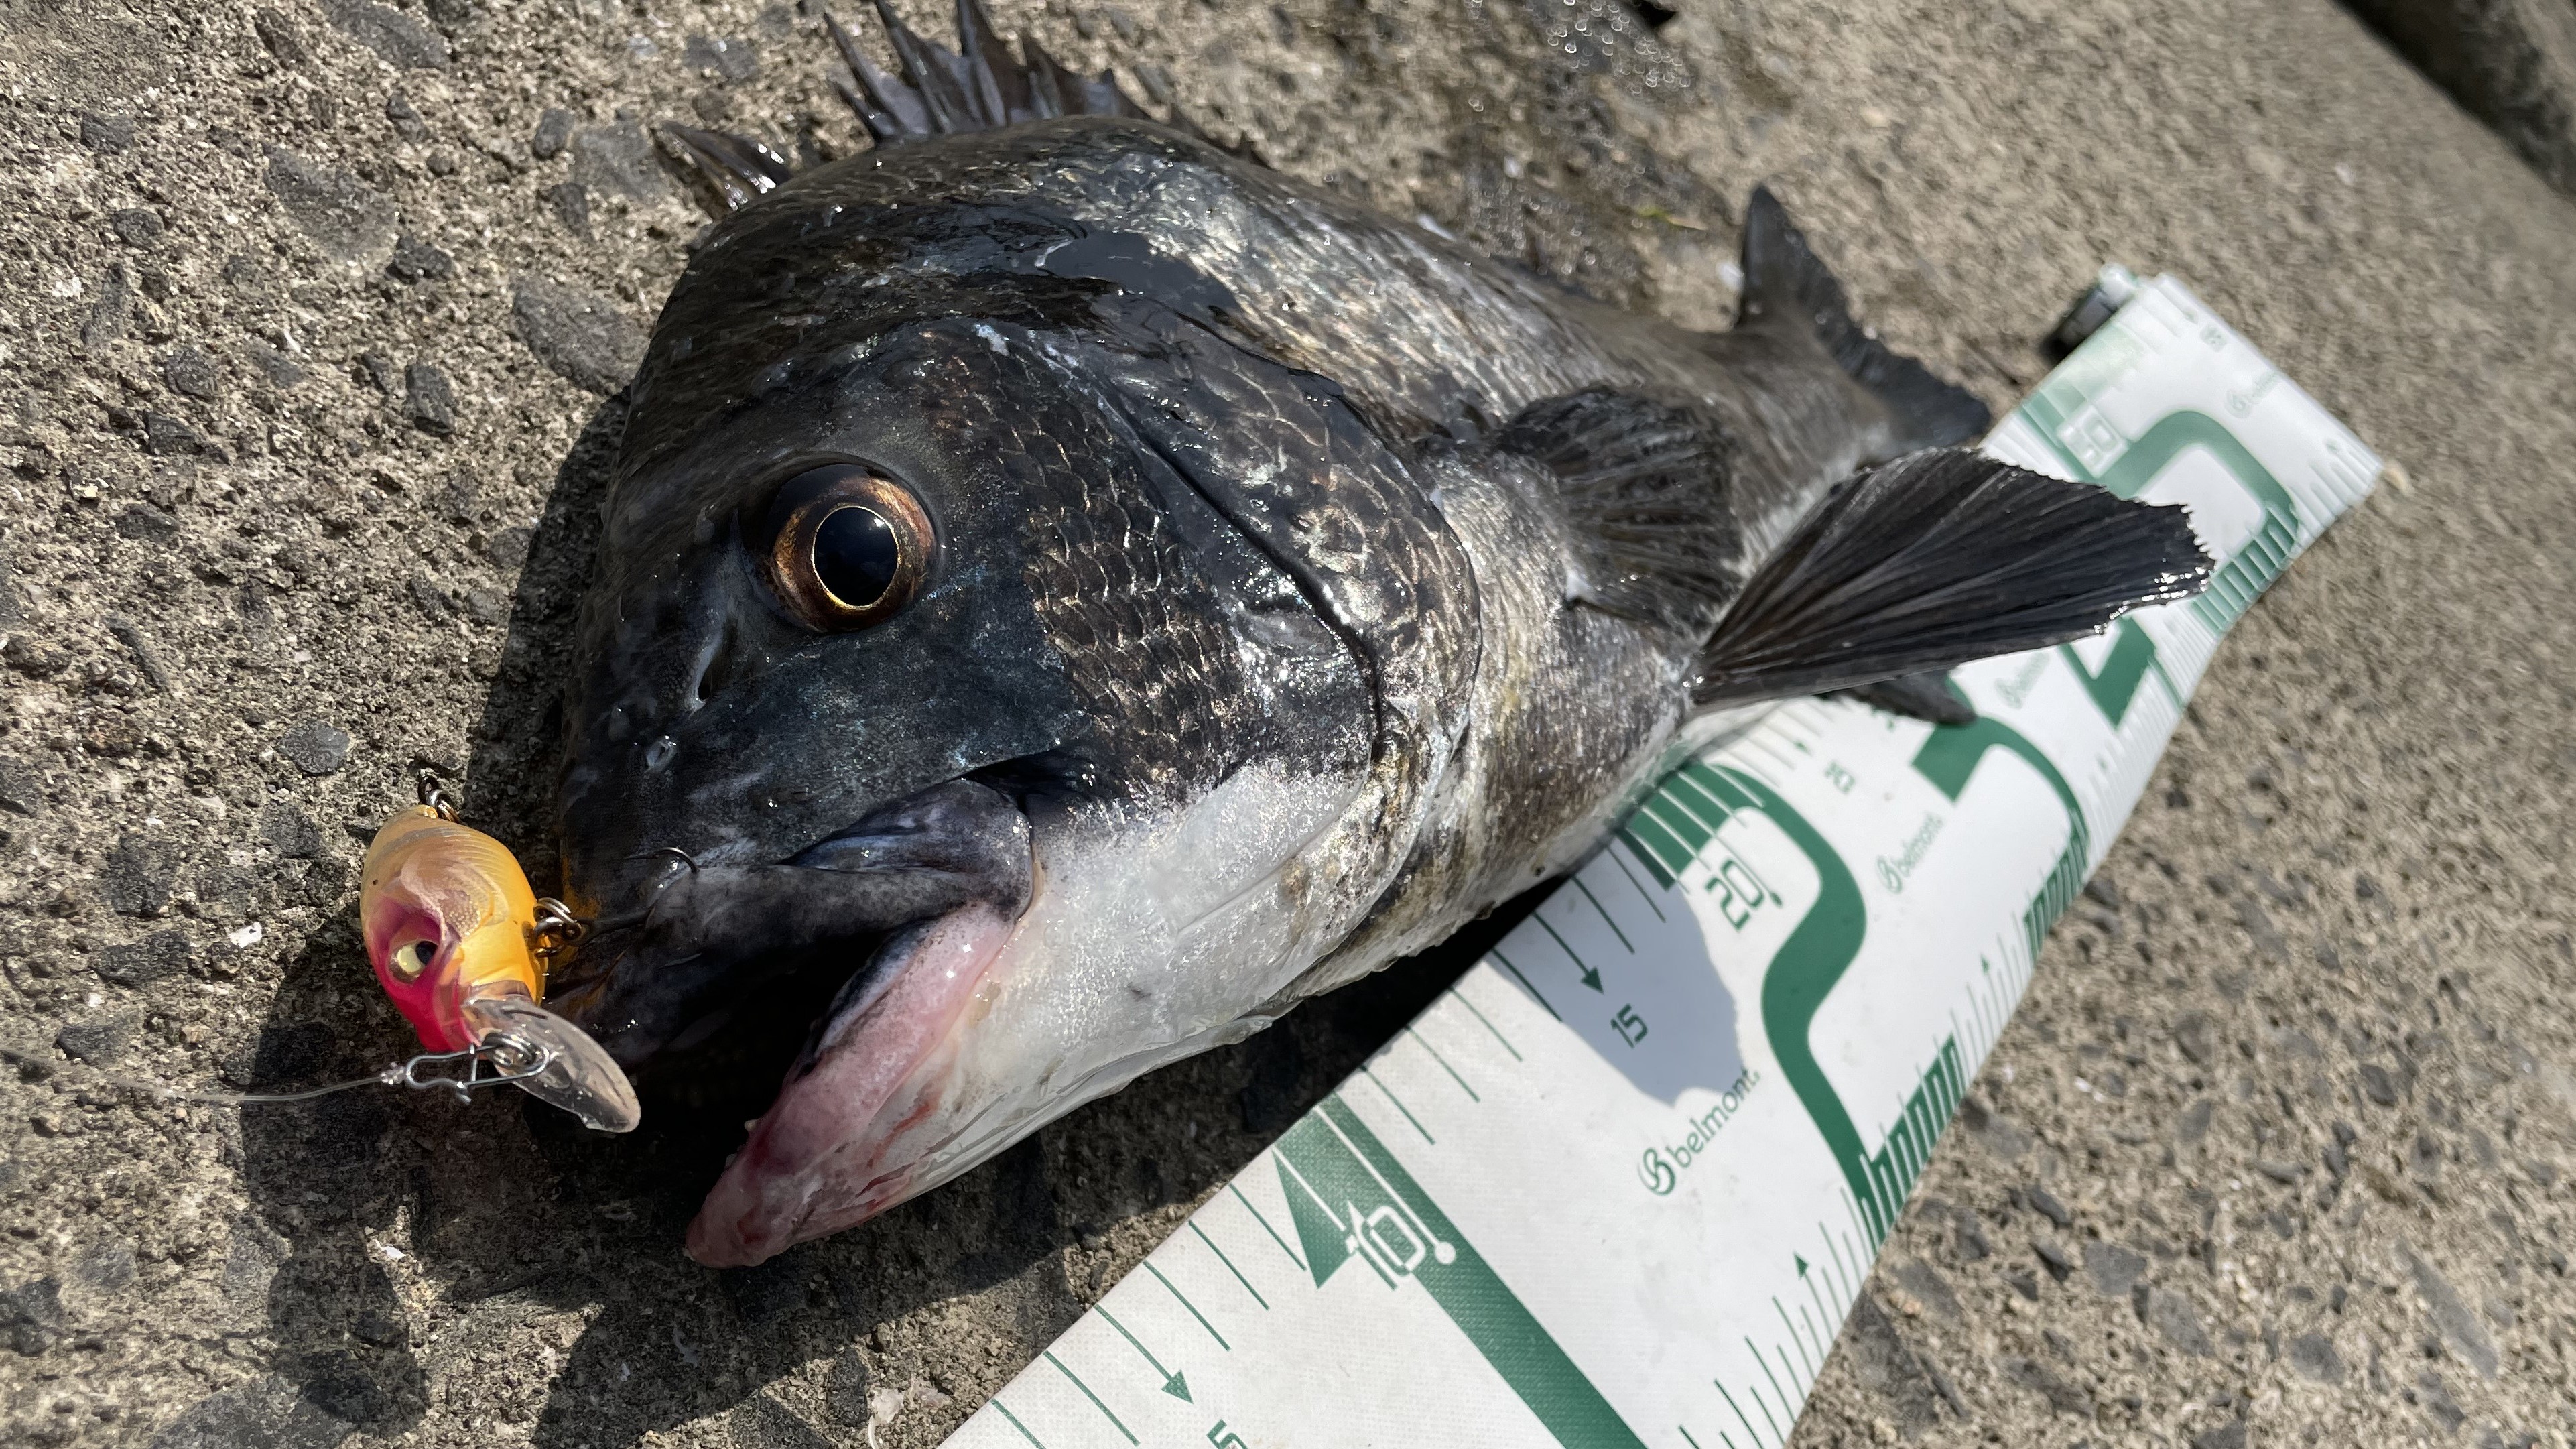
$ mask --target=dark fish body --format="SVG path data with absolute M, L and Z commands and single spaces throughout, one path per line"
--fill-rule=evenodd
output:
M 1580 856 L 1672 758 L 1784 696 L 1870 682 L 2084 631 L 2131 604 L 2188 591 L 2201 561 L 2179 519 L 1956 455 L 1900 456 L 1973 437 L 1984 410 L 1852 328 L 1831 281 L 1765 194 L 1752 208 L 1745 323 L 1707 336 L 1600 306 L 1143 120 L 1071 116 L 876 151 L 791 180 L 715 227 L 671 295 L 637 383 L 582 636 L 560 813 L 569 899 L 601 928 L 560 982 L 560 1001 L 650 1083 L 764 1012 L 810 1027 L 779 1098 L 707 1201 L 689 1243 L 705 1262 L 750 1263 L 941 1183 L 1057 1115 L 1173 1058 L 1243 1036 L 1306 998 L 1420 948 Z M 927 524 L 899 607 L 862 625 L 818 627 L 799 590 L 817 558 L 786 500 L 862 473 Z M 2040 584 L 2052 535 L 2100 539 L 2117 561 Z M 1981 572 L 1954 559 L 1998 538 L 2005 558 Z

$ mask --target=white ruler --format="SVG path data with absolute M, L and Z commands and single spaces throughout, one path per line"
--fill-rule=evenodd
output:
M 1670 777 L 1591 861 L 1427 1011 L 1245 1169 L 951 1438 L 970 1449 L 1432 1445 L 1773 1449 L 1784 1441 L 1875 1256 L 1942 1129 L 2027 985 L 2042 934 L 2110 846 L 2224 631 L 2300 549 L 2370 489 L 2379 460 L 2176 281 L 2149 282 L 1990 437 L 1996 456 L 2154 501 L 2183 502 L 2221 569 L 2205 597 L 2133 615 L 2099 640 L 1974 664 L 1956 675 L 1983 718 L 1941 729 L 1847 703 L 1801 702 Z

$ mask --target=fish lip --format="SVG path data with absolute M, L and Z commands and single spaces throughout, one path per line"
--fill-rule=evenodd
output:
M 936 1063 L 955 1051 L 955 1027 L 982 995 L 986 976 L 1004 953 L 1019 921 L 983 905 L 969 903 L 912 932 L 902 962 L 885 990 L 866 1002 L 837 1003 L 817 1039 L 708 1193 L 687 1232 L 685 1250 L 699 1263 L 717 1268 L 755 1266 L 795 1244 L 855 1225 L 910 1196 L 919 1155 L 897 1152 L 906 1128 L 935 1114 L 946 1074 Z M 951 962 L 943 973 L 929 957 Z
M 593 1034 L 628 1073 L 644 1079 L 667 1056 L 688 1050 L 719 1030 L 732 1015 L 771 998 L 829 992 L 833 1008 L 810 1025 L 802 1067 L 816 1039 L 859 984 L 862 1007 L 900 974 L 900 963 L 881 959 L 889 942 L 957 910 L 977 904 L 1015 920 L 1033 896 L 1034 852 L 1029 817 L 1013 797 L 961 775 L 901 798 L 780 859 L 748 864 L 703 864 L 674 849 L 670 865 L 641 882 L 626 910 L 594 918 L 589 938 L 558 975 L 548 1003 Z

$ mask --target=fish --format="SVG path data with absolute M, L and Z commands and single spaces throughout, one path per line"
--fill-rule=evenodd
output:
M 1940 672 L 1968 660 L 2063 642 L 2204 586 L 2211 565 L 2184 515 L 1963 452 L 1991 421 L 1984 405 L 1862 328 L 1832 274 L 1768 188 L 1746 205 L 1737 325 L 1706 334 L 1603 304 L 1292 179 L 1024 43 L 1014 55 L 976 0 L 961 0 L 954 53 L 879 11 L 900 75 L 832 24 L 873 149 L 799 172 L 753 138 L 663 127 L 720 209 L 666 300 L 628 400 L 564 698 L 566 744 L 554 808 L 567 900 L 592 930 L 557 973 L 555 1004 L 654 1093 L 747 1074 L 779 1084 L 688 1226 L 685 1251 L 709 1266 L 749 1266 L 936 1188 L 1063 1114 L 1169 1062 L 1246 1036 L 1579 864 L 1662 773 L 1790 698 L 1858 688 L 1938 718 L 1965 709 Z
M 458 822 L 452 809 L 439 801 L 401 810 L 378 829 L 362 861 L 358 915 L 364 946 L 380 985 L 430 1053 L 486 1053 L 500 1077 L 573 1114 L 595 1130 L 624 1133 L 638 1125 L 642 1114 L 630 1080 L 591 1037 L 542 1006 L 556 929 L 541 918 L 539 901 L 516 857 L 500 840 Z

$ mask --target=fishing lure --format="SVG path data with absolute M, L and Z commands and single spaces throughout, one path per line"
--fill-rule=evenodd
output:
M 372 840 L 363 864 L 359 914 L 368 957 L 383 988 L 432 1053 L 472 1055 L 499 1073 L 482 1081 L 508 1081 L 604 1132 L 625 1132 L 637 1126 L 641 1112 L 626 1074 L 588 1034 L 543 1006 L 548 961 L 580 928 L 559 903 L 538 900 L 514 855 L 499 841 L 458 822 L 452 808 L 432 790 L 426 803 L 394 814 Z

